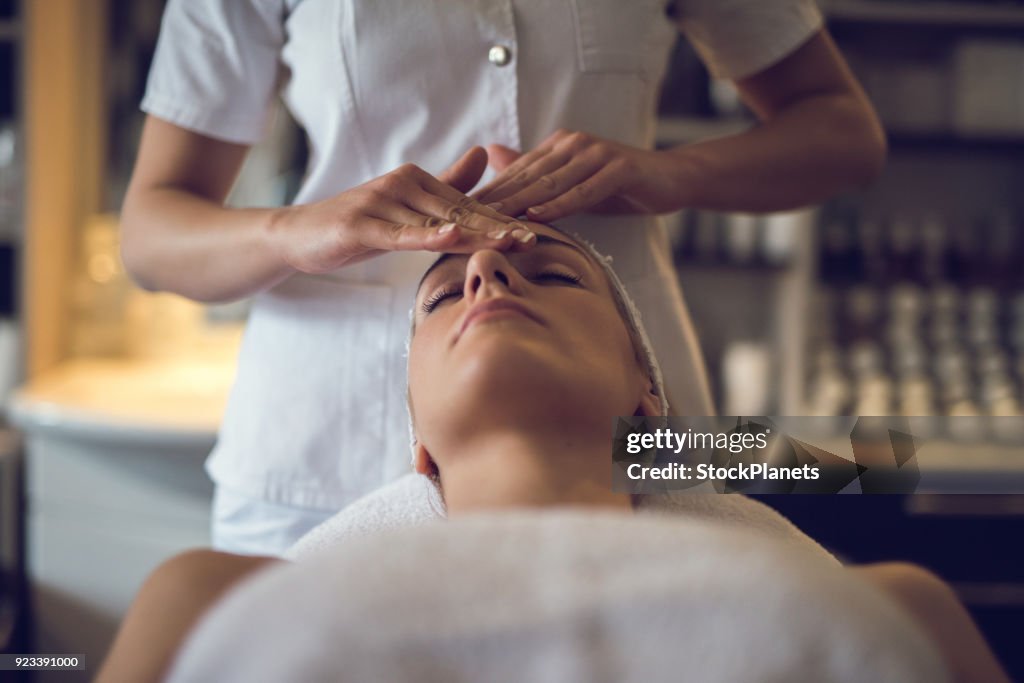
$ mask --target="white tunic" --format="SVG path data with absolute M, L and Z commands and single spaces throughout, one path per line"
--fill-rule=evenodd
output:
M 526 152 L 559 128 L 578 130 L 645 149 L 653 145 L 658 92 L 677 29 L 687 35 L 717 76 L 735 78 L 763 69 L 801 45 L 822 23 L 813 0 L 700 0 L 679 2 L 677 26 L 667 17 L 665 0 L 169 0 L 142 108 L 153 116 L 208 136 L 239 143 L 255 143 L 263 135 L 278 92 L 308 135 L 312 156 L 297 203 L 322 199 L 412 162 L 437 175 L 472 146 L 500 143 Z M 238 373 L 208 471 L 219 485 L 268 502 L 332 510 L 408 470 L 404 347 L 416 282 L 435 253 L 392 253 L 320 276 L 297 275 L 255 296 L 240 355 Z M 559 221 L 558 226 L 579 232 L 614 257 L 616 269 L 640 307 L 679 414 L 706 414 L 711 408 L 703 365 L 673 269 L 664 228 L 654 216 L 582 216 Z M 495 45 L 507 49 L 508 64 L 492 63 L 487 56 Z

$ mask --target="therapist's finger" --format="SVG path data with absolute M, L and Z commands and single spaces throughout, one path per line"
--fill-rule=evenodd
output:
M 538 175 L 525 187 L 513 194 L 501 199 L 502 209 L 512 215 L 526 214 L 528 208 L 538 206 L 559 196 L 598 172 L 609 161 L 604 153 L 596 149 L 589 149 L 576 157 L 564 152 L 559 155 L 564 161 L 560 165 L 538 164 L 534 172 Z M 601 198 L 593 198 L 594 204 Z
M 551 153 L 554 148 L 552 145 L 543 145 L 523 155 L 511 164 L 501 173 L 480 189 L 472 193 L 473 197 L 485 204 L 490 204 L 497 201 L 496 197 L 500 194 L 509 194 L 505 191 L 508 185 L 520 186 L 526 179 L 526 171 L 536 162 Z M 500 210 L 504 211 L 504 206 Z
M 498 225 L 509 222 L 510 218 L 485 206 L 448 184 L 441 181 L 414 164 L 405 164 L 394 171 L 381 178 L 384 182 L 378 192 L 390 199 L 407 205 L 421 213 L 443 219 L 447 222 L 464 224 L 471 219 L 475 226 L 487 229 L 496 229 Z M 469 160 L 474 149 L 463 156 L 463 160 Z
M 430 219 L 430 225 L 437 226 L 443 223 L 452 223 L 481 232 L 499 231 L 503 229 L 513 229 L 520 226 L 510 226 L 515 220 L 481 205 L 474 200 L 464 195 L 456 195 L 455 201 L 426 191 L 412 192 L 405 200 L 406 206 Z
M 569 151 L 563 149 L 554 151 L 536 160 L 534 164 L 520 172 L 512 181 L 496 189 L 488 198 L 489 203 L 507 215 L 521 215 L 527 206 L 555 197 L 565 186 L 568 181 L 556 174 L 571 166 L 573 179 L 582 179 L 584 171 L 580 167 L 580 160 L 573 158 Z M 590 173 L 596 172 L 596 163 L 590 162 Z
M 488 164 L 498 173 L 502 172 L 518 159 L 522 156 L 522 152 L 497 143 L 491 143 L 486 149 L 488 156 Z
M 416 179 L 418 184 L 423 191 L 441 198 L 461 209 L 464 209 L 470 213 L 479 215 L 483 217 L 506 223 L 514 219 L 485 205 L 474 198 L 459 191 L 450 185 L 444 183 L 428 174 L 424 174 Z
M 423 250 L 454 253 L 470 253 L 484 248 L 502 250 L 521 250 L 531 248 L 536 242 L 536 235 L 529 230 L 525 235 L 507 228 L 486 233 L 449 223 L 436 227 L 424 227 L 376 218 L 367 218 L 361 227 L 360 242 L 366 249 L 383 251 L 388 250 L 394 251 Z
M 500 221 L 481 223 L 479 215 L 462 211 L 458 207 L 431 195 L 427 196 L 408 193 L 409 204 L 434 207 L 433 213 L 398 202 L 392 202 L 379 205 L 364 214 L 364 218 L 382 221 L 392 227 L 396 234 L 407 240 L 407 234 L 418 234 L 414 231 L 407 231 L 406 226 L 412 226 L 424 230 L 420 234 L 423 241 L 409 246 L 395 242 L 397 249 L 433 249 L 436 241 L 440 248 L 451 247 L 450 251 L 467 252 L 483 248 L 508 249 L 520 250 L 531 247 L 535 241 L 527 226 L 506 216 L 500 216 Z M 377 247 L 381 238 L 377 238 L 370 246 Z M 468 198 L 463 197 L 464 205 Z M 431 231 L 437 234 L 431 237 Z
M 468 251 L 481 248 L 494 248 L 499 249 L 512 248 L 519 249 L 522 243 L 518 238 L 522 237 L 521 233 L 516 232 L 516 228 L 521 227 L 525 229 L 525 225 L 510 220 L 506 223 L 501 223 L 499 228 L 482 229 L 460 223 L 456 224 L 443 217 L 427 215 L 401 204 L 392 204 L 372 212 L 367 217 L 385 221 L 394 226 L 404 226 L 409 225 L 436 231 L 440 235 L 446 235 L 451 229 L 446 229 L 444 233 L 440 232 L 442 228 L 454 224 L 457 228 L 456 237 L 437 238 L 442 246 L 452 246 L 454 251 Z M 424 249 L 433 249 L 428 243 L 424 241 Z M 424 239 L 429 241 L 429 233 L 424 233 Z
M 472 195 L 487 204 L 501 203 L 500 197 L 513 193 L 508 190 L 510 185 L 516 190 L 522 188 L 530 182 L 531 174 L 528 169 L 532 167 L 541 159 L 553 153 L 566 150 L 575 152 L 590 144 L 593 137 L 580 132 L 563 129 L 558 129 L 546 138 L 532 150 L 512 163 L 496 178 Z M 504 206 L 497 206 L 498 210 L 510 215 L 517 215 Z
M 533 163 L 518 172 L 506 182 L 493 190 L 486 196 L 486 202 L 490 205 L 508 215 L 519 215 L 506 201 L 508 198 L 517 194 L 539 182 L 545 182 L 547 174 L 563 166 L 570 161 L 571 157 L 567 151 L 555 149 L 543 155 L 536 158 Z
M 617 159 L 603 166 L 595 173 L 577 183 L 573 184 L 556 197 L 525 209 L 527 213 L 534 220 L 548 222 L 589 209 L 611 197 L 622 194 L 632 180 L 628 163 L 622 159 Z M 643 211 L 645 207 L 633 206 L 631 210 Z M 624 199 L 622 204 L 629 204 Z
M 367 216 L 402 225 L 412 225 L 420 227 L 438 229 L 451 222 L 444 217 L 428 215 L 403 203 L 397 203 L 376 207 L 367 212 Z
M 452 252 L 467 253 L 485 248 L 519 251 L 532 247 L 536 242 L 536 235 L 525 224 L 517 222 L 511 222 L 498 229 L 482 230 L 473 228 L 458 224 L 458 239 L 445 243 L 444 250 Z M 434 225 L 436 220 L 432 217 L 422 217 L 427 225 Z M 437 230 L 446 229 L 446 225 L 440 225 Z
M 486 150 L 480 146 L 474 146 L 464 153 L 462 157 L 447 169 L 439 174 L 436 178 L 441 182 L 451 186 L 463 194 L 473 188 L 482 176 L 488 166 L 489 156 Z
M 438 227 L 425 227 L 421 225 L 408 224 L 375 217 L 365 217 L 359 224 L 359 242 L 366 249 L 377 251 L 400 251 L 417 250 L 448 251 L 462 240 L 461 229 L 453 223 L 447 223 Z

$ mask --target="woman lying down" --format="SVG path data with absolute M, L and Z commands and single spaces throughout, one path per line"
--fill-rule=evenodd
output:
M 196 550 L 172 559 L 156 570 L 141 589 L 100 672 L 100 681 L 559 681 L 986 681 L 1009 680 L 949 586 L 920 567 L 896 563 L 847 568 L 777 514 L 743 496 L 631 496 L 610 491 L 610 429 L 613 416 L 667 414 L 659 370 L 634 312 L 610 266 L 589 246 L 545 225 L 533 224 L 539 239 L 532 249 L 510 253 L 487 250 L 441 257 L 425 275 L 416 298 L 408 370 L 416 473 L 341 512 L 323 528 L 310 532 L 320 550 L 296 563 Z M 427 503 L 419 513 L 407 513 L 418 491 L 432 491 L 437 513 Z

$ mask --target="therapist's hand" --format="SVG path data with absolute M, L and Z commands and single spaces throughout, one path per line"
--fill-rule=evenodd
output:
M 323 273 L 391 251 L 419 250 L 468 253 L 485 248 L 504 250 L 529 248 L 536 240 L 525 226 L 465 195 L 459 188 L 469 189 L 478 181 L 487 165 L 487 154 L 483 148 L 475 146 L 450 168 L 436 178 L 413 164 L 406 164 L 383 176 L 319 202 L 280 208 L 267 228 L 279 255 L 293 268 L 304 273 Z
M 672 156 L 656 151 L 638 149 L 581 132 L 558 130 L 532 150 L 524 154 L 500 145 L 489 145 L 492 166 L 500 173 L 493 180 L 471 196 L 509 216 L 526 215 L 535 221 L 548 222 L 576 213 L 664 213 L 682 208 L 685 202 L 679 190 L 678 165 Z

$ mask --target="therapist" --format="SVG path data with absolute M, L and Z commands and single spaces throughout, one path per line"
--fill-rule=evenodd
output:
M 122 256 L 138 284 L 208 302 L 254 297 L 235 379 L 217 443 L 206 466 L 215 483 L 212 542 L 218 550 L 274 555 L 350 501 L 409 470 L 404 357 L 411 301 L 420 275 L 440 251 L 529 249 L 534 240 L 512 217 L 522 215 L 578 232 L 615 258 L 616 270 L 639 304 L 678 414 L 706 414 L 712 410 L 703 365 L 671 260 L 668 239 L 656 214 L 685 208 L 769 212 L 814 203 L 875 177 L 885 159 L 884 137 L 870 105 L 829 38 L 813 0 L 472 0 L 169 0 L 142 107 L 148 116 L 122 215 Z M 731 79 L 762 124 L 745 134 L 653 152 L 659 85 L 678 31 L 692 43 L 715 77 Z M 250 146 L 262 138 L 278 95 L 308 135 L 311 154 L 305 180 L 293 206 L 276 209 L 232 209 L 222 205 Z M 497 175 L 468 198 L 489 165 Z

